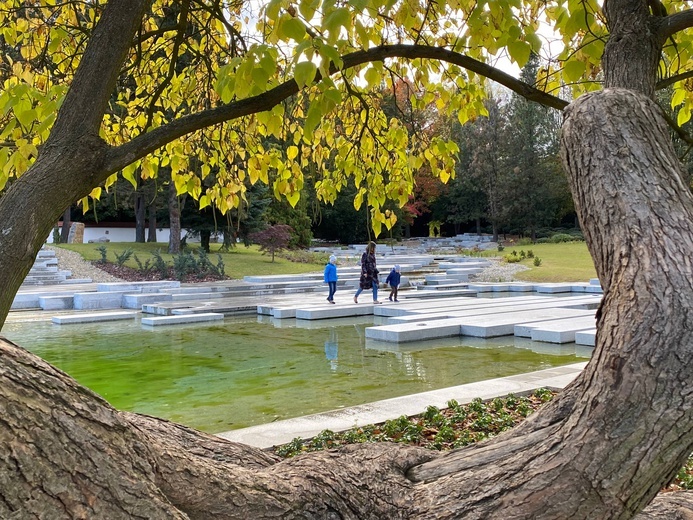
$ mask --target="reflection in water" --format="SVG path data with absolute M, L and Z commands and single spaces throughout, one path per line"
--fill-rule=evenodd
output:
M 328 337 L 325 341 L 325 354 L 326 358 L 330 361 L 330 368 L 334 371 L 336 371 L 338 366 L 338 335 L 335 327 L 330 327 Z
M 364 329 L 376 321 L 371 317 L 308 321 L 284 320 L 253 316 L 226 319 L 221 323 L 143 329 L 138 321 L 60 326 L 45 322 L 20 323 L 18 313 L 10 316 L 2 331 L 4 335 L 65 371 L 84 385 L 101 395 L 118 409 L 159 416 L 210 432 L 218 432 L 410 394 L 584 361 L 592 351 L 572 344 L 553 346 L 510 337 L 484 340 L 472 338 L 446 338 L 436 341 L 395 344 L 379 344 L 365 338 Z

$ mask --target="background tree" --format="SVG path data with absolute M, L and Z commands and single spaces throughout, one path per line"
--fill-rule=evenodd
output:
M 271 255 L 271 261 L 274 262 L 276 253 L 280 252 L 288 248 L 290 244 L 292 231 L 290 226 L 283 224 L 278 224 L 268 227 L 264 230 L 251 234 L 250 239 L 255 243 L 259 245 L 259 248 L 263 253 Z
M 595 2 L 522 2 L 519 9 L 507 3 L 407 3 L 299 4 L 299 9 L 276 0 L 267 4 L 263 43 L 236 57 L 238 25 L 223 22 L 242 7 L 183 0 L 168 62 L 149 58 L 148 36 L 159 29 L 148 15 L 162 4 L 140 0 L 110 0 L 101 11 L 74 19 L 74 9 L 93 9 L 94 3 L 53 6 L 0 2 L 2 33 L 23 55 L 0 97 L 4 138 L 14 140 L 3 148 L 3 182 L 10 185 L 0 199 L 0 258 L 0 318 L 4 323 L 11 301 L 55 221 L 71 202 L 86 197 L 120 170 L 125 177 L 171 164 L 175 186 L 201 201 L 237 208 L 242 175 L 266 182 L 272 169 L 272 189 L 292 203 L 303 186 L 302 160 L 334 165 L 336 171 L 323 170 L 316 191 L 323 200 L 332 200 L 345 177 L 355 178 L 357 206 L 368 203 L 375 232 L 383 229 L 387 197 L 403 206 L 411 189 L 413 172 L 426 164 L 445 182 L 451 174 L 456 146 L 443 139 L 413 142 L 401 123 L 387 118 L 361 92 L 383 82 L 385 66 L 405 77 L 410 70 L 428 90 L 421 103 L 440 101 L 463 120 L 482 109 L 480 73 L 555 109 L 569 103 L 492 69 L 480 61 L 503 48 L 522 66 L 540 45 L 537 16 L 542 14 L 563 37 L 560 74 L 552 63 L 540 78 L 548 91 L 567 80 L 603 78 L 603 92 L 594 84 L 565 110 L 560 149 L 581 223 L 605 294 L 599 311 L 595 353 L 583 373 L 551 403 L 512 431 L 478 445 L 443 454 L 393 444 L 356 446 L 280 462 L 265 452 L 211 437 L 155 418 L 117 412 L 62 373 L 9 342 L 0 340 L 1 409 L 0 506 L 3 515 L 123 518 L 267 517 L 442 518 L 630 518 L 647 505 L 693 450 L 693 409 L 690 405 L 693 291 L 688 260 L 693 254 L 693 199 L 672 144 L 665 116 L 653 100 L 659 76 L 674 76 L 679 122 L 686 122 L 693 99 L 680 82 L 689 61 L 680 50 L 688 40 L 693 14 L 684 4 L 633 0 L 608 0 L 602 13 Z M 187 171 L 188 159 L 205 148 L 192 146 L 192 134 L 207 128 L 209 142 L 240 143 L 242 138 L 218 139 L 223 122 L 237 119 L 242 125 L 246 172 L 227 167 L 216 147 L 205 162 L 225 165 L 228 183 L 239 190 L 203 192 L 198 178 Z M 160 72 L 175 59 L 188 13 L 210 22 L 209 40 L 195 40 L 200 61 L 184 78 L 168 77 L 159 96 Z M 296 94 L 310 99 L 303 128 L 286 128 L 297 140 L 286 151 L 262 148 L 263 131 L 283 129 L 281 101 Z M 130 117 L 113 124 L 108 106 L 120 76 L 137 64 L 144 82 L 126 103 Z M 691 492 L 658 498 L 649 517 L 691 513 Z M 205 88 L 202 98 L 192 96 L 219 57 L 228 59 L 228 67 L 217 75 L 218 100 Z M 278 67 L 276 47 L 292 40 L 291 60 Z M 178 118 L 166 124 L 160 105 L 180 106 Z M 39 74 L 41 60 L 53 60 L 61 75 Z M 142 133 L 149 115 L 162 124 Z M 183 102 L 205 98 L 211 109 Z M 459 82 L 459 92 L 433 83 Z M 220 54 L 204 45 L 219 42 Z
M 548 108 L 532 103 L 518 95 L 513 95 L 508 106 L 508 116 L 504 143 L 507 160 L 503 174 L 503 207 L 504 219 L 511 228 L 511 233 L 528 234 L 532 240 L 536 242 L 538 228 L 545 226 L 556 225 L 560 216 L 561 204 L 569 190 L 558 157 L 558 138 L 559 124 L 555 113 Z M 529 84 L 533 84 L 540 68 L 539 56 L 533 53 L 521 73 L 521 79 Z

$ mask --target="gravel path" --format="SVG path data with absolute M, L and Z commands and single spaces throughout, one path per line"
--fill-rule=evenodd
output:
M 94 283 L 115 282 L 119 282 L 124 280 L 113 276 L 94 266 L 89 262 L 84 260 L 80 254 L 75 252 L 58 247 L 44 246 L 47 249 L 53 250 L 58 261 L 59 270 L 67 270 L 71 271 L 71 278 L 80 279 L 91 279 Z
M 515 274 L 529 269 L 529 267 L 516 263 L 508 263 L 495 260 L 491 260 L 491 266 L 487 268 L 482 272 L 469 278 L 474 281 L 481 282 L 508 282 L 515 281 Z

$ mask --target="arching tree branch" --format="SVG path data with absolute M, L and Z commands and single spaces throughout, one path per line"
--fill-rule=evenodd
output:
M 123 145 L 113 149 L 109 154 L 106 169 L 111 173 L 120 169 L 177 138 L 205 127 L 260 112 L 268 110 L 299 91 L 299 85 L 292 79 L 262 94 L 194 114 L 178 119 L 142 135 Z M 527 99 L 549 107 L 561 110 L 567 106 L 568 102 L 531 86 L 489 65 L 459 53 L 437 47 L 417 45 L 384 45 L 364 51 L 357 51 L 344 56 L 342 70 L 352 68 L 369 62 L 380 61 L 390 58 L 419 59 L 429 59 L 443 61 L 457 65 L 501 84 Z M 331 66 L 330 73 L 336 73 L 338 68 Z M 314 82 L 319 82 L 322 78 L 318 74 Z

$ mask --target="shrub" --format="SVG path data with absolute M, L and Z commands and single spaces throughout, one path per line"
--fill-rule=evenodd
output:
M 174 276 L 177 280 L 181 281 L 191 274 L 197 274 L 197 262 L 191 252 L 185 251 L 173 257 L 173 268 Z
M 528 250 L 527 253 L 527 258 L 534 258 L 534 255 L 533 250 Z
M 534 266 L 539 267 L 541 265 L 542 261 L 539 257 L 534 257 L 534 261 L 533 262 Z
M 501 252 L 506 248 L 501 244 L 499 243 L 497 247 L 497 249 L 500 253 Z
M 132 248 L 127 248 L 120 253 L 114 252 L 116 259 L 116 264 L 121 268 L 130 258 L 134 252 Z
M 158 272 L 161 279 L 168 278 L 169 274 L 169 267 L 167 263 L 163 258 L 160 250 L 153 251 L 154 262 L 153 266 L 154 270 Z
M 527 257 L 526 252 L 523 250 L 521 250 L 519 254 L 520 259 L 523 260 Z
M 571 242 L 580 240 L 580 239 L 572 235 L 564 233 L 557 233 L 559 234 L 554 234 L 550 239 L 551 244 L 552 243 L 556 243 Z
M 504 260 L 508 263 L 516 263 L 520 261 L 522 259 L 514 252 L 512 253 L 504 256 Z
M 151 259 L 147 259 L 143 264 L 136 254 L 132 257 L 138 266 L 138 271 L 142 273 L 143 275 L 148 276 L 154 270 L 154 266 L 151 261 Z
M 95 249 L 100 253 L 101 257 L 97 262 L 97 263 L 101 263 L 103 264 L 107 263 L 107 249 L 105 245 L 100 246 Z

